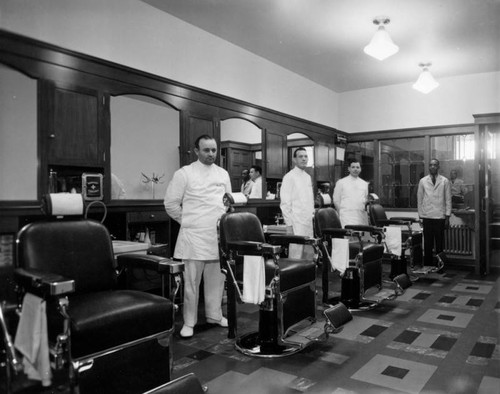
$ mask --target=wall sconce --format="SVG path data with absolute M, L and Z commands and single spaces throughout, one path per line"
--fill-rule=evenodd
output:
M 420 63 L 419 66 L 423 69 L 417 80 L 412 87 L 416 90 L 422 93 L 427 94 L 439 86 L 439 84 L 434 78 L 430 72 L 429 68 L 433 63 Z
M 374 19 L 373 22 L 375 25 L 379 26 L 377 31 L 373 37 L 368 45 L 364 47 L 364 52 L 369 55 L 381 61 L 393 55 L 399 51 L 399 47 L 394 44 L 388 33 L 385 29 L 385 25 L 390 24 L 390 18 L 383 16 Z

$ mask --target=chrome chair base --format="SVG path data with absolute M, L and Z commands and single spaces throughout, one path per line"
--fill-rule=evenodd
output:
M 258 331 L 251 333 L 245 334 L 238 338 L 235 344 L 236 349 L 247 356 L 265 358 L 274 358 L 285 357 L 296 353 L 302 350 L 304 348 L 299 345 L 286 344 L 282 345 L 276 344 L 262 346 L 260 342 L 261 342 Z

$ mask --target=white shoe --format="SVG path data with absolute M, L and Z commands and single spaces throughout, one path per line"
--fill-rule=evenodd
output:
M 216 320 L 209 318 L 206 319 L 207 323 L 214 324 L 216 324 L 222 327 L 228 327 L 228 323 L 227 318 L 223 317 L 222 316 L 221 320 Z
M 194 331 L 193 327 L 188 326 L 184 324 L 180 332 L 180 336 L 183 338 L 189 338 L 193 336 Z

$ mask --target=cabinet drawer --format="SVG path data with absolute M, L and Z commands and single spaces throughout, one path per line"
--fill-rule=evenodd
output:
M 145 211 L 143 212 L 131 212 L 127 213 L 129 223 L 140 223 L 157 222 L 168 221 L 169 217 L 165 211 Z

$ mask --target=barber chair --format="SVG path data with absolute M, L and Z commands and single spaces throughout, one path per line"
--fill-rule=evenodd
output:
M 328 304 L 334 303 L 329 297 L 329 275 L 332 255 L 339 252 L 332 248 L 334 238 L 349 238 L 347 254 L 348 264 L 341 276 L 341 288 L 340 301 L 352 310 L 366 310 L 371 309 L 383 301 L 394 299 L 399 295 L 410 285 L 408 279 L 403 275 L 395 277 L 390 284 L 392 288 L 384 288 L 382 261 L 384 250 L 384 245 L 364 241 L 362 237 L 363 232 L 374 234 L 382 230 L 373 226 L 348 226 L 343 229 L 337 211 L 333 208 L 321 208 L 315 211 L 314 222 L 316 235 L 322 239 L 321 247 L 322 271 L 323 303 Z
M 174 303 L 166 297 L 138 291 L 117 288 L 118 271 L 126 271 L 128 267 L 148 266 L 178 283 L 184 265 L 162 257 L 138 254 L 118 256 L 115 262 L 110 235 L 107 229 L 97 221 L 65 216 L 54 220 L 41 220 L 27 225 L 20 230 L 17 236 L 17 267 L 14 272 L 19 298 L 18 312 L 9 317 L 0 314 L 6 362 L 7 392 L 15 390 L 14 375 L 20 371 L 20 353 L 26 355 L 26 350 L 37 346 L 30 344 L 31 334 L 24 331 L 28 326 L 40 324 L 42 334 L 40 344 L 47 338 L 49 355 L 45 357 L 40 350 L 34 364 L 45 377 L 52 375 L 52 380 L 43 384 L 74 393 L 141 393 L 159 386 L 170 380 L 172 367 L 172 339 L 174 328 Z M 18 315 L 20 316 L 15 339 L 15 350 L 8 330 Z M 33 308 L 33 304 L 44 305 L 46 314 L 33 315 L 28 307 Z M 169 296 L 173 299 L 176 290 Z
M 419 219 L 411 217 L 395 217 L 387 218 L 385 210 L 379 202 L 377 196 L 373 195 L 368 204 L 368 211 L 370 220 L 373 225 L 378 227 L 395 226 L 401 227 L 401 240 L 402 252 L 399 259 L 394 256 L 390 256 L 391 262 L 391 279 L 402 274 L 408 274 L 407 268 L 409 259 L 410 272 L 413 274 L 427 274 L 439 271 L 443 266 L 442 258 L 438 258 L 438 266 L 422 266 L 423 256 L 423 246 L 422 248 L 423 235 L 422 231 L 413 229 L 413 224 L 420 223 Z
M 221 259 L 221 268 L 226 277 L 228 300 L 228 338 L 236 338 L 235 348 L 246 355 L 258 357 L 282 357 L 296 353 L 311 344 L 325 339 L 332 332 L 331 327 L 339 328 L 352 318 L 346 307 L 328 311 L 325 315 L 327 322 L 324 326 L 316 319 L 316 263 L 312 260 L 294 259 L 283 257 L 284 249 L 282 245 L 293 243 L 317 247 L 317 240 L 309 237 L 273 234 L 269 236 L 270 243 L 266 243 L 265 237 L 260 221 L 254 214 L 248 212 L 224 213 L 219 222 L 219 228 Z M 237 332 L 237 303 L 244 303 L 246 288 L 251 285 L 245 278 L 246 264 L 251 264 L 248 256 L 257 256 L 258 264 L 262 264 L 261 281 L 262 279 L 261 297 L 252 303 L 259 305 L 259 327 L 257 332 L 246 333 L 240 336 Z

